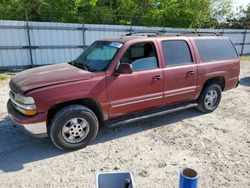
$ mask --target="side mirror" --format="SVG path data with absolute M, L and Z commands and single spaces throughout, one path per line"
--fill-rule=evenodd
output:
M 127 63 L 120 63 L 116 72 L 118 74 L 132 74 L 133 71 L 132 68 L 131 64 Z

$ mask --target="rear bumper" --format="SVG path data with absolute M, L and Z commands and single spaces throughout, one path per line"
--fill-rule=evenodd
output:
M 8 112 L 11 118 L 15 123 L 16 127 L 20 129 L 21 131 L 26 133 L 32 136 L 37 137 L 47 137 L 47 132 L 46 117 L 46 113 L 41 113 L 34 116 L 28 117 L 23 115 L 15 109 L 10 100 L 9 100 L 7 104 L 7 106 Z

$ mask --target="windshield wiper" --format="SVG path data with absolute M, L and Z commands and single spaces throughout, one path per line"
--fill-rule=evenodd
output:
M 74 61 L 69 62 L 69 64 L 70 64 L 77 67 L 85 70 L 91 72 L 96 72 L 97 70 L 93 68 L 86 64 L 80 63 L 79 63 L 74 60 Z
M 81 63 L 79 63 L 74 60 L 74 61 L 69 62 L 69 64 L 70 64 L 76 67 L 83 69 L 87 71 L 89 71 L 89 70 L 86 65 L 85 65 Z
M 87 70 L 92 72 L 96 72 L 97 70 L 93 68 L 86 64 L 83 64 L 83 65 Z

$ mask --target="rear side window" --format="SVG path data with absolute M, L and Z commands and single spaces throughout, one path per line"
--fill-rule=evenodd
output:
M 215 61 L 220 60 L 226 60 L 238 58 L 237 52 L 236 51 L 233 45 L 230 40 L 221 38 L 223 39 L 196 39 L 194 40 L 201 56 L 203 62 Z
M 188 64 L 192 63 L 192 58 L 188 44 L 184 41 L 180 40 L 173 40 L 169 41 L 163 41 L 162 44 L 164 52 L 166 63 L 167 66 L 174 66 L 184 64 Z

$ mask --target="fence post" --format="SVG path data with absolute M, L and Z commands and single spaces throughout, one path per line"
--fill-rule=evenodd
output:
M 84 23 L 82 27 L 83 35 L 83 49 L 84 51 L 86 46 L 86 42 L 85 39 L 86 41 L 85 37 L 85 33 L 86 27 L 85 29 L 85 25 Z
M 224 36 L 224 27 L 221 33 L 222 36 Z
M 241 51 L 240 56 L 245 55 L 243 54 L 244 52 L 244 48 L 246 40 L 247 29 L 246 28 L 243 36 L 243 41 Z
M 28 44 L 30 59 L 31 63 L 31 67 L 33 67 L 33 62 L 32 51 L 31 44 L 30 35 L 29 22 L 28 17 L 27 10 L 25 10 L 26 22 L 26 27 L 28 39 Z
M 132 31 L 133 23 L 133 16 L 131 16 L 130 31 L 131 36 L 132 35 Z

